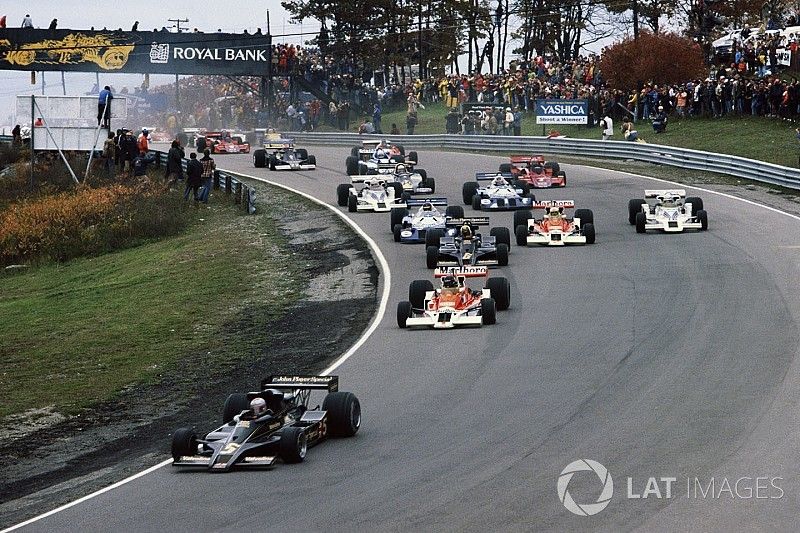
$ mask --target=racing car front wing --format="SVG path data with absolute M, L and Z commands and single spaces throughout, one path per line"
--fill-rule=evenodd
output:
M 470 314 L 464 311 L 425 311 L 422 316 L 408 318 L 406 322 L 407 327 L 431 327 L 435 329 L 449 329 L 461 326 L 482 326 L 483 322 L 481 315 Z
M 277 162 L 274 167 L 275 170 L 316 170 L 316 164 L 300 163 L 295 163 Z
M 701 222 L 692 222 L 691 219 L 684 220 L 670 220 L 648 219 L 645 225 L 645 230 L 662 230 L 665 232 L 682 232 L 687 229 L 695 229 L 699 230 L 703 228 Z
M 583 235 L 573 233 L 569 234 L 554 231 L 547 234 L 535 233 L 527 237 L 527 245 L 565 246 L 566 245 L 585 245 L 587 242 L 586 237 Z

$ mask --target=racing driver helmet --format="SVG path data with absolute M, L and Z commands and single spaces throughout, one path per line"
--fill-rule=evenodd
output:
M 433 205 L 429 202 L 425 202 L 422 206 L 422 210 L 428 212 L 433 210 Z
M 447 275 L 442 278 L 442 288 L 458 288 L 458 281 L 456 277 L 452 275 Z
M 403 163 L 398 163 L 395 168 L 395 173 L 400 174 L 405 174 L 407 171 L 407 166 Z
M 460 232 L 463 239 L 471 239 L 472 237 L 472 232 L 470 226 L 467 224 L 465 224 L 461 227 Z
M 266 413 L 266 402 L 262 397 L 257 397 L 250 402 L 250 408 L 256 416 L 260 416 Z
M 557 207 L 550 207 L 548 214 L 550 219 L 550 222 L 559 222 L 561 218 L 561 210 Z
M 492 185 L 497 187 L 505 185 L 505 180 L 502 176 L 499 176 L 495 177 L 492 183 Z

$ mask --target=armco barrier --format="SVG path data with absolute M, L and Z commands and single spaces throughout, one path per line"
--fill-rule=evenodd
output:
M 228 196 L 233 195 L 236 204 L 249 214 L 254 214 L 256 210 L 255 205 L 255 190 L 240 180 L 235 175 L 216 169 L 213 180 L 213 190 L 219 190 L 223 189 Z M 152 150 L 149 152 L 157 157 L 160 166 L 166 165 L 167 157 L 167 152 Z M 184 171 L 188 161 L 184 158 L 183 163 Z
M 545 137 L 486 136 L 480 135 L 400 135 L 390 137 L 393 142 L 405 145 L 410 149 L 434 148 L 456 150 L 474 150 L 478 152 L 507 152 L 536 153 L 604 158 L 627 159 L 671 166 L 684 169 L 712 172 L 796 189 L 800 189 L 800 170 L 736 156 L 651 144 L 622 141 L 607 141 L 587 139 L 549 139 Z M 367 138 L 378 139 L 390 136 L 335 133 L 287 133 L 286 137 L 292 137 L 299 143 L 344 146 L 354 146 Z

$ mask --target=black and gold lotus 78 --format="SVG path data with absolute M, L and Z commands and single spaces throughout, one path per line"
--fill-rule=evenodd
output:
M 262 380 L 260 391 L 228 395 L 223 410 L 223 425 L 206 434 L 203 438 L 198 438 L 193 428 L 180 428 L 173 433 L 172 446 L 173 466 L 206 469 L 213 471 L 228 471 L 235 467 L 272 467 L 279 459 L 286 463 L 298 463 L 304 460 L 308 448 L 330 437 L 351 437 L 359 430 L 361 419 L 360 403 L 353 393 L 338 391 L 338 376 L 279 375 Z M 327 391 L 322 404 L 309 409 L 309 402 L 313 391 Z M 250 407 L 253 403 L 262 407 L 260 413 Z

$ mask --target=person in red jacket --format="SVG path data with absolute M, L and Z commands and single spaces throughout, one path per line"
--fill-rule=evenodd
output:
M 149 132 L 145 127 L 141 133 L 138 137 L 137 142 L 138 149 L 140 153 L 145 154 L 149 151 L 149 143 L 148 138 Z

